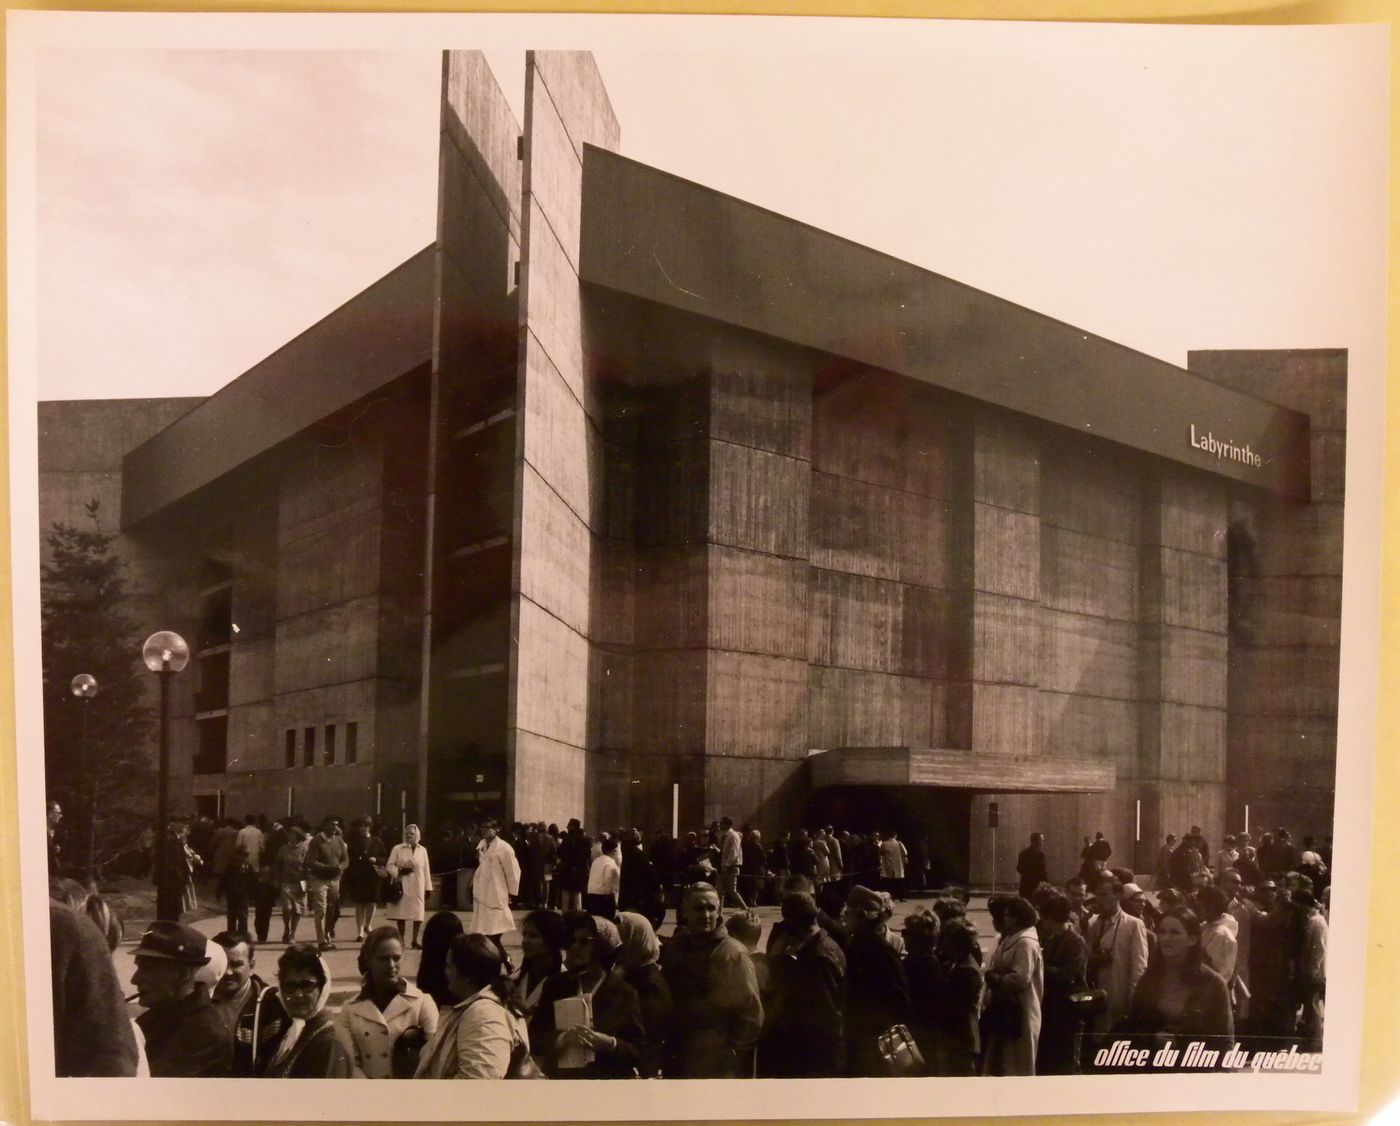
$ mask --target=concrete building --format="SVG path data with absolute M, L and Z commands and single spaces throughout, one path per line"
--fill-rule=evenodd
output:
M 985 881 L 994 872 L 987 803 L 999 803 L 999 879 L 1032 829 L 1045 832 L 1053 869 L 1077 865 L 1081 835 L 1103 829 L 1123 859 L 1146 861 L 1164 832 L 1274 827 L 1330 834 L 1336 749 L 1346 365 L 1341 350 L 1192 353 L 1186 370 L 619 155 L 619 127 L 590 55 L 531 53 L 522 129 L 477 52 L 444 55 L 437 241 L 206 401 L 40 404 L 42 519 L 64 519 L 99 486 L 110 496 L 156 626 L 181 629 L 196 642 L 195 672 L 178 680 L 176 805 L 355 815 L 376 808 L 437 826 L 488 810 L 516 818 L 669 828 L 675 801 L 682 831 L 725 813 L 771 830 L 821 821 L 928 836 L 944 873 Z M 73 440 L 75 411 L 100 442 Z

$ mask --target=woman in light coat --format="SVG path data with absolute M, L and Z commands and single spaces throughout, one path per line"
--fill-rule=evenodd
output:
M 987 1012 L 1001 1006 L 1014 1011 L 1007 1022 L 988 1021 L 985 1028 L 983 1059 L 983 1075 L 1035 1075 L 1037 1043 L 1041 1027 L 1044 984 L 1043 956 L 1035 928 L 1036 912 L 1030 902 L 1018 897 L 991 900 L 989 909 L 1000 938 L 985 971 Z
M 473 912 L 467 933 L 487 935 L 496 946 L 509 968 L 501 940 L 502 935 L 516 929 L 510 905 L 510 897 L 519 893 L 521 871 L 515 852 L 511 845 L 497 835 L 497 823 L 489 820 L 483 823 L 483 836 L 477 847 L 478 865 L 473 880 Z
M 394 845 L 385 864 L 389 875 L 402 881 L 403 893 L 398 902 L 389 904 L 386 910 L 387 918 L 396 922 L 401 942 L 405 933 L 405 922 L 412 921 L 412 949 L 421 949 L 419 937 L 426 910 L 426 897 L 431 881 L 427 849 L 420 843 L 420 833 L 417 825 L 410 824 L 404 828 L 404 842 Z
M 511 983 L 503 974 L 504 962 L 498 950 L 487 937 L 477 934 L 462 934 L 452 941 L 447 962 L 448 986 L 458 1002 L 441 1014 L 436 1034 L 422 1052 L 415 1078 L 444 1079 L 506 1079 L 514 1051 L 529 1052 L 528 1031 L 522 1014 L 507 1000 Z
M 410 1076 L 417 1064 L 417 1052 L 409 1050 L 415 1042 L 419 1049 L 431 1038 L 438 1025 L 438 1011 L 433 999 L 412 986 L 401 974 L 402 942 L 395 926 L 382 926 L 371 931 L 362 946 L 357 963 L 364 979 L 361 992 L 343 1006 L 338 1018 L 343 1038 L 353 1047 L 355 1078 L 383 1079 Z M 395 1067 L 396 1049 L 408 1066 Z

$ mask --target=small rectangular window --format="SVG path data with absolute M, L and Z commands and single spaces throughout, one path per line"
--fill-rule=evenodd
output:
M 313 766 L 315 762 L 316 734 L 317 729 L 313 727 L 306 727 L 304 733 L 303 761 L 305 766 Z
M 333 765 L 335 762 L 336 750 L 336 727 L 333 723 L 325 726 L 325 742 L 324 761 L 326 765 Z
M 358 741 L 358 723 L 353 721 L 346 724 L 345 737 L 345 757 L 347 763 L 353 764 L 357 761 Z
M 289 768 L 296 766 L 297 734 L 295 729 L 287 729 L 285 733 L 285 765 Z

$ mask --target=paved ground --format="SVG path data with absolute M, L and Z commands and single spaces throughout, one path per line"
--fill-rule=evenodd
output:
M 359 990 L 360 980 L 356 965 L 358 945 L 354 940 L 355 926 L 353 916 L 339 921 L 337 948 L 325 955 L 334 983 L 330 1004 L 333 1009 Z M 131 995 L 130 981 L 134 968 L 134 951 L 140 935 L 140 927 L 130 927 L 128 939 L 120 945 L 114 955 L 116 970 L 126 995 Z M 984 949 L 989 952 L 996 939 L 986 909 L 987 896 L 974 894 L 968 909 L 968 916 L 976 927 Z M 275 940 L 255 952 L 255 969 L 267 982 L 275 981 L 276 960 L 284 946 Z M 890 925 L 901 928 L 903 916 L 932 900 L 931 894 L 895 903 L 896 913 Z M 759 907 L 758 913 L 763 925 L 762 949 L 772 924 L 780 918 L 778 907 Z M 190 924 L 203 933 L 212 936 L 224 928 L 223 916 L 197 920 Z M 417 974 L 419 951 L 407 950 L 402 968 L 411 981 Z M 505 944 L 513 959 L 519 959 L 519 931 L 505 935 Z M 302 919 L 297 937 L 305 941 L 315 938 L 312 920 Z M 668 911 L 667 921 L 660 931 L 664 937 L 673 930 L 674 914 Z M 270 934 L 275 938 L 281 935 L 282 925 L 280 916 L 275 916 Z M 470 921 L 470 911 L 458 911 L 465 927 Z M 529 912 L 515 911 L 517 922 Z M 376 924 L 385 922 L 382 912 L 376 915 Z

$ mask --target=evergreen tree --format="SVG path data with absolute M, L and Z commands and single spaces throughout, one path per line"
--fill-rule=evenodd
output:
M 150 740 L 151 718 L 143 698 L 145 668 L 140 659 L 141 638 L 129 610 L 130 596 L 125 562 L 114 551 L 115 536 L 101 527 L 97 499 L 84 505 L 91 527 L 56 522 L 45 538 L 51 560 L 41 567 L 43 693 L 47 795 L 65 809 L 63 865 L 77 874 L 95 873 L 115 857 L 131 851 L 155 814 L 154 755 Z M 78 673 L 89 673 L 98 680 L 99 694 L 87 703 L 72 695 L 70 683 Z

